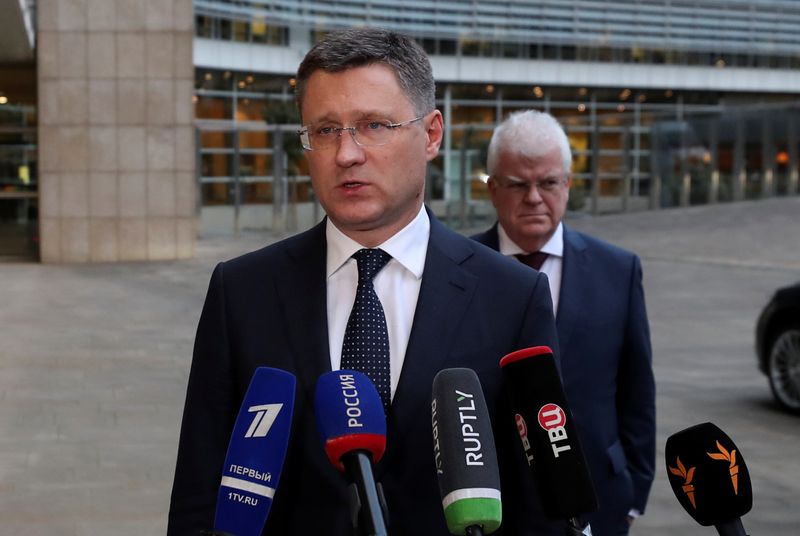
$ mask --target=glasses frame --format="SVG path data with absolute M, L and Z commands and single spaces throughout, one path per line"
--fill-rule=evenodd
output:
M 557 179 L 553 177 L 539 180 L 531 181 L 524 180 L 517 177 L 509 176 L 502 177 L 498 181 L 498 177 L 493 175 L 489 178 L 496 184 L 498 188 L 515 193 L 522 193 L 522 190 L 517 190 L 518 186 L 526 185 L 526 188 L 523 195 L 529 195 L 532 186 L 535 186 L 537 192 L 541 195 L 553 195 L 559 192 L 559 188 L 569 183 L 569 175 L 563 175 Z M 553 187 L 543 187 L 542 184 L 550 181 L 554 181 Z
M 359 141 L 356 132 L 356 126 L 331 127 L 336 135 L 332 140 L 337 140 L 341 138 L 343 131 L 349 131 L 355 143 L 360 147 L 377 147 L 387 145 L 392 139 L 391 135 L 385 142 L 374 144 L 365 144 Z M 305 151 L 311 151 L 315 149 L 311 145 L 311 139 L 309 135 L 309 130 L 315 125 L 305 125 L 296 132 L 300 137 L 301 143 Z M 394 123 L 389 122 L 384 125 L 391 133 L 399 128 L 413 123 L 422 120 L 427 114 L 405 121 Z M 356 122 L 381 122 L 376 120 L 364 120 Z M 326 145 L 321 148 L 331 147 L 336 142 L 332 141 L 330 145 Z M 321 149 L 318 146 L 317 150 Z

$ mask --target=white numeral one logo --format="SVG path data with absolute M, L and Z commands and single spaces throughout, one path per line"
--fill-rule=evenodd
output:
M 248 412 L 255 412 L 256 414 L 250 426 L 245 435 L 246 438 L 265 437 L 268 433 L 283 405 L 284 404 L 268 404 L 249 407 Z

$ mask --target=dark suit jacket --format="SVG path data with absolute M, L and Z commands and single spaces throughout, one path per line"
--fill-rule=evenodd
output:
M 588 517 L 595 536 L 615 535 L 631 507 L 643 512 L 654 476 L 655 438 L 655 388 L 648 323 L 643 292 L 641 263 L 636 255 L 564 226 L 563 268 L 557 322 L 563 383 L 582 442 L 598 495 L 600 510 Z M 496 250 L 500 249 L 496 225 L 488 231 L 472 238 Z
M 168 535 L 195 535 L 198 530 L 211 527 L 229 435 L 252 374 L 257 366 L 271 366 L 295 373 L 298 381 L 289 450 L 264 535 L 321 534 L 351 536 L 344 493 L 347 480 L 328 463 L 314 422 L 313 405 L 316 378 L 330 370 L 326 305 L 326 246 L 324 222 L 313 229 L 257 251 L 218 265 L 213 273 L 197 333 L 185 407 L 169 517 Z M 540 534 L 534 521 L 538 502 L 516 432 L 513 416 L 501 391 L 500 358 L 508 352 L 536 344 L 558 348 L 547 278 L 443 227 L 432 215 L 430 237 L 419 299 L 399 384 L 388 415 L 387 450 L 374 472 L 385 488 L 390 518 L 390 535 L 447 535 L 435 471 L 430 406 L 432 382 L 435 373 L 446 367 L 468 367 L 478 372 L 493 420 L 501 475 L 505 534 Z

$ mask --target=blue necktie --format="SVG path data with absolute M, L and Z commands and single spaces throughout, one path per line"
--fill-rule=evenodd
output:
M 340 369 L 360 371 L 367 375 L 375 385 L 384 405 L 384 410 L 388 413 L 391 397 L 389 342 L 385 316 L 382 306 L 374 289 L 372 280 L 392 257 L 381 249 L 361 249 L 354 254 L 358 267 L 358 283 L 355 301 L 346 327 L 343 344 Z

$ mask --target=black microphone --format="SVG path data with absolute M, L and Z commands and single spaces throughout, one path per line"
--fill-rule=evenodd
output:
M 243 401 L 233 429 L 223 469 L 215 516 L 214 531 L 202 533 L 210 535 L 260 536 L 267 518 L 278 483 L 287 450 L 292 419 L 296 381 L 292 374 L 282 370 L 266 367 L 258 367 L 255 371 Z
M 588 528 L 580 520 L 581 515 L 595 511 L 598 506 L 595 490 L 561 382 L 551 348 L 544 346 L 521 349 L 501 358 L 500 364 L 511 399 L 521 443 L 537 487 L 545 516 L 554 519 L 563 519 L 567 521 L 566 535 L 578 535 Z
M 665 450 L 666 464 L 669 482 L 679 502 L 691 517 L 702 526 L 714 525 L 720 536 L 747 536 L 740 518 L 752 509 L 752 488 L 748 470 L 740 451 L 730 438 L 720 429 L 712 423 L 702 423 L 676 433 L 668 438 Z
M 365 374 L 355 371 L 339 370 L 325 373 L 317 381 L 315 400 L 315 411 L 318 427 L 328 459 L 336 468 L 345 473 L 352 484 L 350 489 L 351 519 L 357 534 L 368 536 L 386 536 L 386 505 L 380 485 L 375 482 L 372 466 L 380 460 L 386 448 L 386 420 L 381 399 L 372 381 Z
M 434 452 L 441 498 L 448 530 L 453 534 L 461 536 L 478 536 L 492 533 L 498 529 L 502 520 L 500 481 L 491 423 L 479 379 L 473 370 L 464 368 L 452 368 L 440 371 L 434 378 L 431 403 Z

